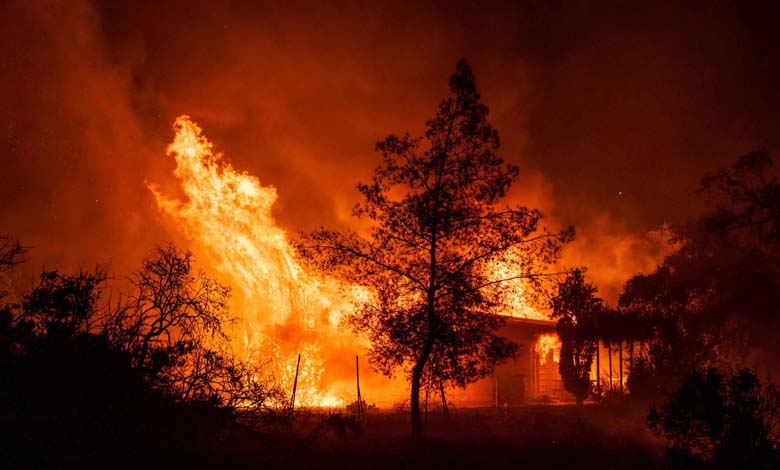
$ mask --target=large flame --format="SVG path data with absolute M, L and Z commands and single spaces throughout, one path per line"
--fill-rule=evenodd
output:
M 176 160 L 175 174 L 187 199 L 182 201 L 164 196 L 157 188 L 150 186 L 160 208 L 176 220 L 199 251 L 205 254 L 210 264 L 236 289 L 234 305 L 241 318 L 241 343 L 237 349 L 248 358 L 264 362 L 270 357 L 275 378 L 290 390 L 295 374 L 297 353 L 301 353 L 301 367 L 298 375 L 296 403 L 324 406 L 338 405 L 343 402 L 323 386 L 324 362 L 320 345 L 322 337 L 332 341 L 338 337 L 337 327 L 340 319 L 366 291 L 339 283 L 333 279 L 314 275 L 305 271 L 298 262 L 284 230 L 277 226 L 270 210 L 277 199 L 276 189 L 271 186 L 263 186 L 255 176 L 238 172 L 218 154 L 197 125 L 186 116 L 181 116 L 174 121 L 175 137 L 166 152 Z
M 500 295 L 502 306 L 502 315 L 521 318 L 550 321 L 549 316 L 542 312 L 531 303 L 527 294 L 529 289 L 526 280 L 519 278 L 515 278 L 518 267 L 522 265 L 521 258 L 516 252 L 509 253 L 508 260 L 496 261 L 492 262 L 488 267 L 488 272 L 489 280 L 493 281 L 505 279 L 500 288 Z
M 551 352 L 552 354 L 553 363 L 558 363 L 560 359 L 561 342 L 557 334 L 541 334 L 535 346 L 535 351 L 539 357 L 540 365 L 545 365 Z

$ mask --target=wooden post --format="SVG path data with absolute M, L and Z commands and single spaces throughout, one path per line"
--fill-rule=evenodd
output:
M 426 386 L 425 391 L 425 395 L 424 416 L 424 422 L 427 426 L 428 422 L 428 403 L 429 391 L 429 387 Z
M 529 385 L 528 391 L 530 396 L 536 397 L 538 393 L 537 379 L 536 372 L 536 361 L 535 350 L 532 342 L 532 344 L 529 349 L 529 367 L 530 372 L 528 377 Z
M 359 380 L 359 359 L 357 354 L 356 357 L 356 372 L 357 394 L 357 411 L 358 419 L 362 419 L 362 413 L 363 415 L 361 394 Z
M 440 389 L 442 405 L 443 413 L 446 417 L 449 417 L 448 408 L 445 394 L 445 390 L 443 386 L 443 382 L 440 381 Z
M 600 371 L 600 341 L 598 338 L 596 341 L 597 345 L 596 350 L 596 364 L 597 386 L 597 392 L 598 398 L 600 401 L 602 394 L 601 388 Z
M 612 380 L 613 376 L 612 363 L 612 348 L 611 341 L 607 342 L 609 359 L 608 363 L 609 367 L 609 390 L 612 391 L 613 387 Z
M 535 383 L 536 393 L 539 394 L 541 390 L 540 383 L 540 371 L 541 363 L 539 358 L 535 353 L 533 354 L 534 360 L 534 367 Z
M 290 409 L 291 413 L 294 409 L 294 406 L 297 386 L 297 382 L 298 378 L 301 355 L 300 352 L 298 355 L 295 375 L 294 382 L 291 399 L 290 405 Z
M 623 393 L 623 353 L 622 346 L 623 344 L 622 339 L 619 344 L 619 374 L 620 386 L 620 390 L 621 396 Z

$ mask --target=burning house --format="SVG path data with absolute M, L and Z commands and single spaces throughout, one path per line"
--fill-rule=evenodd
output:
M 514 406 L 549 399 L 558 401 L 574 399 L 563 388 L 558 368 L 560 345 L 555 329 L 555 322 L 543 319 L 510 317 L 498 334 L 514 342 L 518 347 L 517 355 L 512 359 L 498 366 L 492 377 L 481 380 L 462 391 L 454 390 L 450 392 L 452 399 L 462 406 Z
M 481 380 L 462 391 L 454 390 L 449 392 L 450 397 L 460 406 L 485 407 L 503 407 L 535 403 L 568 402 L 574 401 L 574 396 L 564 389 L 559 371 L 560 351 L 561 344 L 556 332 L 556 325 L 554 321 L 543 319 L 510 317 L 498 334 L 516 343 L 518 348 L 516 357 L 498 366 L 492 377 Z M 609 345 L 599 342 L 598 354 L 594 358 L 590 376 L 594 393 L 600 388 L 602 393 L 623 390 L 630 370 L 630 358 L 621 344 Z M 600 374 L 601 378 L 600 386 L 597 379 Z

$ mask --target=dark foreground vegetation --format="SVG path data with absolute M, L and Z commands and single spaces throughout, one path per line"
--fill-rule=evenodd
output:
M 598 343 L 620 351 L 620 361 L 628 364 L 627 390 L 637 408 L 651 406 L 647 424 L 669 443 L 664 463 L 671 468 L 778 468 L 780 464 L 780 397 L 772 379 L 780 370 L 777 334 L 780 329 L 780 184 L 768 151 L 757 151 L 739 158 L 735 164 L 703 176 L 698 191 L 706 200 L 705 212 L 695 220 L 672 227 L 668 240 L 675 248 L 653 272 L 636 274 L 625 285 L 617 306 L 609 307 L 597 295 L 597 289 L 585 279 L 584 270 L 572 270 L 561 282 L 551 304 L 562 345 L 559 367 L 564 387 L 581 402 L 590 396 L 598 399 L 615 393 L 613 386 L 604 392 L 600 375 L 595 391 L 588 376 Z M 612 383 L 612 370 L 606 382 Z
M 191 274 L 190 255 L 169 246 L 162 248 L 144 262 L 124 300 L 107 298 L 105 269 L 69 275 L 44 271 L 34 289 L 20 298 L 6 297 L 0 332 L 0 381 L 0 437 L 3 468 L 147 468 L 152 467 L 223 468 L 422 468 L 508 468 L 519 464 L 564 469 L 574 458 L 588 466 L 654 468 L 659 464 L 663 448 L 646 428 L 643 413 L 627 407 L 571 406 L 530 407 L 506 409 L 450 409 L 449 414 L 433 413 L 425 416 L 426 439 L 413 441 L 408 434 L 410 418 L 406 408 L 391 412 L 368 412 L 361 420 L 343 410 L 300 410 L 291 414 L 270 384 L 247 380 L 248 368 L 212 348 L 220 343 L 201 331 L 219 331 L 226 318 L 221 310 L 226 292 L 204 277 Z M 25 249 L 5 238 L 3 247 L 4 271 L 24 260 Z
M 647 430 L 641 413 L 621 406 L 613 409 L 590 405 L 581 408 L 565 405 L 514 408 L 505 410 L 475 409 L 451 411 L 449 416 L 429 415 L 426 423 L 427 437 L 421 440 L 410 439 L 408 413 L 377 412 L 367 415 L 358 433 L 343 429 L 328 411 L 301 411 L 289 424 L 292 432 L 257 432 L 235 427 L 213 428 L 214 423 L 200 422 L 203 431 L 199 433 L 178 429 L 182 434 L 153 446 L 145 445 L 134 448 L 110 447 L 83 454 L 76 453 L 80 448 L 63 449 L 61 455 L 37 448 L 37 457 L 31 458 L 16 450 L 4 461 L 12 468 L 46 467 L 51 468 L 73 467 L 152 468 L 370 468 L 385 469 L 408 468 L 535 468 L 571 468 L 572 461 L 585 468 L 663 468 L 663 445 Z M 192 420 L 193 414 L 181 414 L 177 418 Z M 149 435 L 147 439 L 160 438 L 159 433 Z M 92 439 L 93 444 L 106 442 Z M 94 437 L 88 433 L 82 439 Z
M 142 262 L 142 268 L 131 276 L 129 292 L 111 299 L 106 283 L 109 271 L 104 267 L 68 274 L 44 270 L 30 292 L 16 297 L 0 291 L 0 436 L 3 463 L 22 467 L 92 463 L 127 464 L 159 462 L 213 447 L 224 431 L 236 426 L 258 429 L 284 421 L 286 415 L 268 407 L 279 395 L 270 383 L 255 379 L 255 370 L 235 358 L 226 348 L 224 327 L 230 320 L 226 310 L 227 289 L 201 273 L 193 273 L 190 254 L 167 245 Z M 26 249 L 6 237 L 0 240 L 0 275 L 24 260 Z
M 462 409 L 450 412 L 449 417 L 440 414 L 428 417 L 426 438 L 418 443 L 408 439 L 408 418 L 404 415 L 386 413 L 368 416 L 363 436 L 351 441 L 323 441 L 313 450 L 324 461 L 349 468 L 373 467 L 388 468 L 570 468 L 574 462 L 583 468 L 658 468 L 662 462 L 663 446 L 646 428 L 643 415 L 635 409 L 616 403 L 609 406 L 587 405 L 579 408 L 573 405 L 551 406 L 535 406 L 499 409 Z

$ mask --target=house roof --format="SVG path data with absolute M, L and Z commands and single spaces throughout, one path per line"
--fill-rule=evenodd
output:
M 530 329 L 540 331 L 555 331 L 556 327 L 556 322 L 551 320 L 547 320 L 513 317 L 508 317 L 506 320 L 505 328 L 517 328 Z

